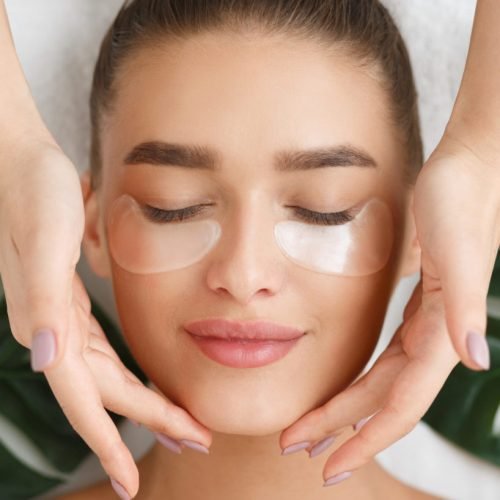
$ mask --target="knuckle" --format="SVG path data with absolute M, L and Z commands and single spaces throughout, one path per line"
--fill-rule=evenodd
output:
M 158 414 L 164 418 L 160 418 L 158 423 L 162 429 L 173 431 L 175 429 L 181 429 L 185 422 L 185 416 L 183 411 L 179 408 L 167 402 L 163 401 L 161 404 L 161 413 Z
M 363 453 L 363 457 L 366 458 L 371 452 L 375 447 L 375 442 L 374 437 L 371 432 L 360 430 L 356 436 L 358 440 L 362 447 Z
M 125 446 L 121 438 L 108 438 L 105 442 L 101 443 L 95 451 L 104 467 L 105 469 L 113 463 L 117 461 L 117 459 L 122 453 Z
M 402 437 L 410 432 L 415 427 L 416 423 L 415 419 L 410 415 L 393 405 L 388 405 L 386 409 L 389 414 L 391 414 L 394 424 L 397 428 Z

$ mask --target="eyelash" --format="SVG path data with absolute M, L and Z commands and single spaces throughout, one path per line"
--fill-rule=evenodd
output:
M 153 222 L 165 223 L 180 222 L 192 218 L 202 212 L 204 208 L 211 205 L 206 204 L 204 205 L 197 205 L 175 210 L 164 210 L 148 205 L 144 205 L 143 209 L 146 217 Z M 354 219 L 354 215 L 351 211 L 347 210 L 339 212 L 325 213 L 313 211 L 301 207 L 293 206 L 288 207 L 293 208 L 297 217 L 305 222 L 317 225 L 342 225 Z

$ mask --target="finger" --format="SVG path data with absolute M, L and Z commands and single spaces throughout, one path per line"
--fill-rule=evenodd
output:
M 89 319 L 89 330 L 91 334 L 89 341 L 90 347 L 101 351 L 111 357 L 121 368 L 126 377 L 131 381 L 142 385 L 142 381 L 131 371 L 125 366 L 109 342 L 106 335 L 94 316 L 90 314 Z
M 103 339 L 107 339 L 107 337 L 102 328 L 98 322 L 93 314 L 89 314 L 89 331 L 93 334 Z
M 407 304 L 405 307 L 403 314 L 403 320 L 404 322 L 408 321 L 411 316 L 416 312 L 421 303 L 422 295 L 422 279 L 421 277 L 418 283 L 417 283 Z
M 84 218 L 83 202 L 79 188 L 73 199 L 51 199 L 47 208 L 23 222 L 23 230 L 11 231 L 10 235 L 16 251 L 20 271 L 17 277 L 17 286 L 21 288 L 24 300 L 22 305 L 24 318 L 22 336 L 30 338 L 29 345 L 34 348 L 32 353 L 35 371 L 40 371 L 60 362 L 65 350 L 65 340 L 68 323 L 68 314 L 73 292 L 72 288 L 76 265 L 80 255 L 80 247 L 83 234 Z M 47 343 L 41 346 L 37 343 L 33 346 L 32 336 L 41 329 L 52 331 L 55 340 L 51 344 L 46 337 Z M 65 215 L 54 224 L 53 215 L 57 209 Z M 36 203 L 47 204 L 48 200 L 36 200 Z M 75 171 L 72 175 L 78 183 L 78 176 Z
M 88 294 L 86 289 L 81 279 L 76 272 L 73 279 L 73 299 L 81 308 L 89 317 L 91 313 L 91 301 Z
M 145 425 L 150 428 L 176 439 L 189 439 L 202 444 L 208 448 L 211 443 L 210 432 L 203 426 L 197 422 L 184 410 L 173 404 L 166 398 L 159 395 L 146 387 L 141 383 L 132 382 L 126 377 L 121 368 L 114 360 L 98 350 L 91 350 L 84 355 L 96 381 L 104 406 L 115 413 L 126 416 Z
M 132 382 L 142 385 L 141 380 L 131 371 L 126 367 L 116 352 L 109 343 L 107 339 L 100 336 L 101 335 L 91 334 L 89 341 L 89 347 L 94 350 L 98 350 L 112 359 L 125 376 Z M 98 322 L 94 318 L 94 321 Z
M 445 310 L 445 319 L 453 347 L 465 365 L 473 370 L 486 369 L 489 365 L 489 350 L 484 336 L 487 322 L 487 307 L 486 298 L 499 242 L 495 235 L 496 224 L 489 213 L 484 213 L 482 218 L 464 213 L 459 223 L 449 215 L 437 217 L 430 210 L 428 203 L 419 202 L 416 196 L 417 211 L 416 216 L 417 229 L 422 246 L 422 274 L 424 295 L 430 291 L 442 291 Z M 483 202 L 485 207 L 493 205 L 485 203 L 487 194 L 481 187 L 470 183 L 470 173 L 465 178 L 459 177 L 456 189 L 463 189 L 463 194 Z M 456 212 L 457 192 L 454 198 L 442 199 L 438 212 L 442 214 L 452 214 Z M 428 220 L 432 220 L 434 226 L 428 227 Z M 419 196 L 423 199 L 424 191 Z M 459 170 L 455 175 L 461 175 Z
M 65 350 L 68 321 L 68 315 L 73 292 L 72 288 L 76 262 L 79 256 L 79 250 L 71 255 L 66 254 L 63 249 L 55 250 L 49 242 L 34 239 L 32 250 L 23 256 L 23 282 L 25 289 L 25 305 L 24 335 L 34 335 L 30 345 L 32 352 L 32 362 L 34 371 L 41 371 L 58 363 L 63 355 Z M 35 341 L 35 334 L 41 330 L 53 332 L 54 337 L 51 345 L 47 336 L 42 337 L 46 344 Z
M 392 349 L 385 356 L 381 355 L 370 370 L 349 387 L 337 395 L 324 405 L 308 413 L 283 432 L 280 438 L 280 445 L 285 449 L 293 444 L 308 441 L 312 444 L 332 434 L 349 425 L 353 425 L 362 418 L 374 413 L 383 406 L 394 380 L 407 363 L 407 356 L 392 342 L 387 349 Z
M 63 362 L 45 372 L 46 377 L 53 392 L 71 425 L 98 457 L 104 469 L 109 476 L 122 484 L 132 498 L 137 494 L 139 483 L 138 471 L 133 458 L 130 452 L 122 440 L 117 428 L 104 408 L 99 391 L 94 379 L 95 375 L 90 372 L 82 359 L 69 359 L 69 355 Z
M 357 434 L 342 444 L 328 459 L 325 465 L 324 474 L 325 480 L 340 473 L 354 470 L 369 462 L 375 455 L 395 442 L 410 432 L 425 413 L 438 393 L 452 368 L 448 362 L 437 359 L 437 363 L 430 365 L 419 360 L 411 361 L 407 367 L 402 371 L 396 381 L 385 406 L 366 423 Z
M 464 238 L 456 236 L 455 244 L 450 245 L 445 257 L 437 261 L 438 270 L 440 274 L 447 326 L 454 348 L 465 365 L 474 370 L 483 369 L 488 369 L 490 364 L 489 350 L 485 337 L 487 318 L 487 295 L 496 253 L 491 253 L 491 242 L 471 237 Z M 490 249 L 489 253 L 485 256 L 485 249 Z M 475 264 L 471 265 L 472 258 Z

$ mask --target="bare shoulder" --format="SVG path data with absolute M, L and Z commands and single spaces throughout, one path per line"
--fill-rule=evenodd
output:
M 75 492 L 71 492 L 61 496 L 56 497 L 59 500 L 87 500 L 91 498 L 93 500 L 116 500 L 117 496 L 112 487 L 109 481 L 106 480 L 81 490 Z

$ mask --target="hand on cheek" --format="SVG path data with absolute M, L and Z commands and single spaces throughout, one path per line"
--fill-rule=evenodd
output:
M 68 358 L 74 366 L 72 371 L 80 387 L 78 394 L 74 393 L 74 380 L 69 381 L 58 373 L 63 367 L 45 373 L 55 394 L 67 394 L 66 400 L 73 403 L 65 405 L 64 410 L 70 422 L 99 458 L 103 467 L 112 479 L 113 487 L 128 494 L 138 491 L 138 472 L 132 456 L 122 440 L 116 427 L 106 412 L 105 408 L 146 426 L 153 431 L 159 442 L 175 453 L 181 453 L 183 445 L 207 454 L 211 441 L 211 432 L 198 422 L 183 409 L 175 405 L 162 395 L 147 387 L 124 365 L 108 341 L 105 334 L 91 312 L 89 298 L 79 278 L 74 280 L 72 320 L 68 333 Z M 107 250 L 102 231 L 98 226 L 100 221 L 100 210 L 97 193 L 89 190 L 88 176 L 83 176 L 82 183 L 86 215 L 84 242 L 85 254 L 94 272 L 104 278 L 111 274 Z
M 307 449 L 312 457 L 320 453 L 333 443 L 331 437 L 337 435 L 347 426 L 355 427 L 356 434 L 341 445 L 327 460 L 324 470 L 325 486 L 335 484 L 349 477 L 353 471 L 369 462 L 375 455 L 395 442 L 411 431 L 428 409 L 447 377 L 460 359 L 454 350 L 447 331 L 441 290 L 422 294 L 422 280 L 417 285 L 405 310 L 403 321 L 386 350 L 380 356 L 370 370 L 352 385 L 322 406 L 311 411 L 282 432 L 279 445 L 286 451 L 289 447 L 291 452 Z

